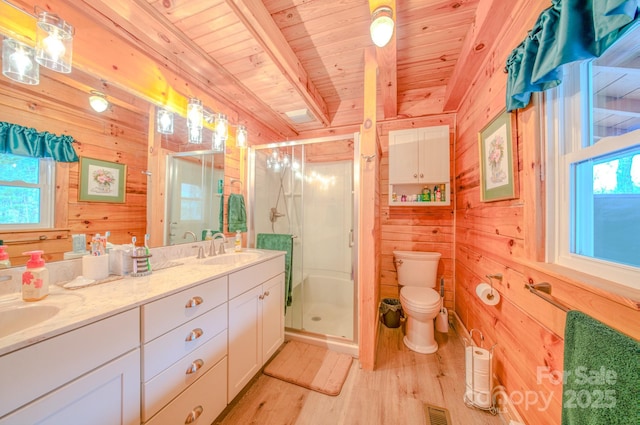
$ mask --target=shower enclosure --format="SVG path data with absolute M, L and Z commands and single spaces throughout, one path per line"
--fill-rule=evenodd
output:
M 354 238 L 354 138 L 315 142 L 288 144 L 284 146 L 257 148 L 252 151 L 250 157 L 250 240 L 254 242 L 258 233 L 272 233 L 291 234 L 293 238 L 292 273 L 292 304 L 286 308 L 286 325 L 288 334 L 304 334 L 325 340 L 329 338 L 348 343 L 357 342 L 357 317 L 356 302 L 357 294 L 354 278 L 355 251 Z

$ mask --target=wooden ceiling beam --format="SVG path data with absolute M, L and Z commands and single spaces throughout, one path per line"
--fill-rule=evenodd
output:
M 389 6 L 392 10 L 394 23 L 396 23 L 392 37 L 388 44 L 381 48 L 376 46 L 376 59 L 378 66 L 378 79 L 382 100 L 384 115 L 384 119 L 391 119 L 397 117 L 398 113 L 398 93 L 397 70 L 397 48 L 396 41 L 397 27 L 396 0 L 369 0 L 369 5 L 371 13 L 380 6 Z
M 249 31 L 297 92 L 302 98 L 309 109 L 320 122 L 326 127 L 330 126 L 331 121 L 329 117 L 328 108 L 324 100 L 305 70 L 261 0 L 226 0 L 226 2 Z

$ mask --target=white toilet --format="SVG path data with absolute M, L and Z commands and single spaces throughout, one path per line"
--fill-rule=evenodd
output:
M 407 318 L 404 342 L 409 349 L 416 352 L 429 354 L 437 351 L 438 345 L 434 337 L 434 320 L 440 311 L 442 301 L 440 296 L 435 289 L 438 265 L 441 254 L 436 252 L 393 251 L 397 273 L 398 282 L 401 287 L 400 292 L 400 302 Z

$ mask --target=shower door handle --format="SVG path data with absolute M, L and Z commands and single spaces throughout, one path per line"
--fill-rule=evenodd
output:
M 352 228 L 349 233 L 349 242 L 348 246 L 351 247 L 355 246 L 354 245 L 354 231 Z

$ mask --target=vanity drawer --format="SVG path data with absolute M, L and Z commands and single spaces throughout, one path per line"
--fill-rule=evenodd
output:
M 227 328 L 227 304 L 226 303 L 207 312 L 142 346 L 142 357 L 143 361 L 142 380 L 146 382 L 171 365 L 196 349 Z
M 226 406 L 227 356 L 223 359 L 151 419 L 145 425 L 184 424 L 188 423 L 207 424 L 212 424 L 215 419 L 223 410 Z
M 227 301 L 227 277 L 224 276 L 147 304 L 141 307 L 142 342 L 146 343 L 180 325 Z
M 142 396 L 142 421 L 147 420 L 173 399 L 175 395 L 183 391 L 190 385 L 204 374 L 227 355 L 227 331 L 224 330 L 188 355 L 184 357 L 143 385 Z
M 229 299 L 233 298 L 251 289 L 277 275 L 284 271 L 284 255 L 272 259 L 230 274 L 229 277 Z

